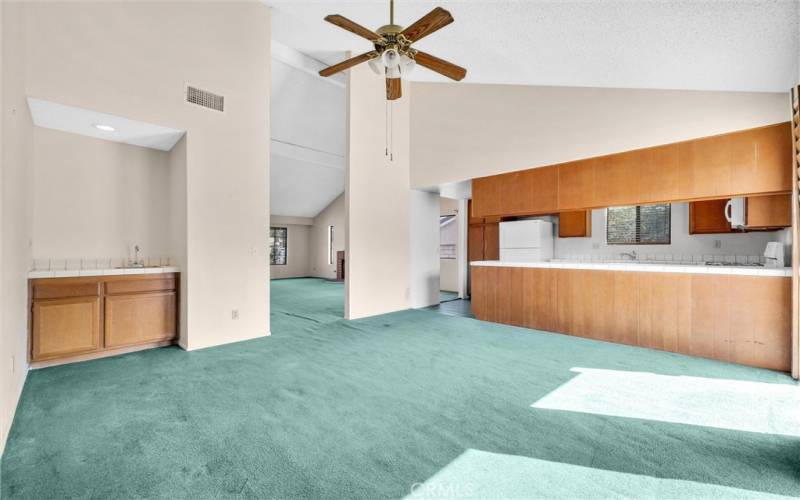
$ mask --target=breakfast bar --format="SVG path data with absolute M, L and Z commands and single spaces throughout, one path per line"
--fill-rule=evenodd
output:
M 636 262 L 588 262 L 551 260 L 538 262 L 478 261 L 471 263 L 472 308 L 478 319 L 546 331 L 675 352 L 752 366 L 788 371 L 791 365 L 791 269 L 750 266 Z

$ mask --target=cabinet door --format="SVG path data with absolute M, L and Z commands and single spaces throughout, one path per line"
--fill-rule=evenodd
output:
M 679 159 L 679 146 L 675 144 L 649 148 L 643 151 L 642 156 L 636 159 L 639 171 L 638 188 L 638 194 L 635 201 L 629 204 L 641 204 L 671 201 L 679 198 L 679 173 L 678 169 Z
M 485 224 L 483 233 L 484 241 L 484 260 L 499 260 L 499 223 L 492 223 L 490 224 Z
M 592 161 L 588 160 L 561 164 L 558 168 L 558 206 L 559 210 L 564 210 L 593 207 L 594 176 L 594 166 Z
M 176 337 L 176 292 L 159 292 L 138 294 L 107 296 L 105 303 L 105 345 L 110 348 L 171 339 Z
M 527 181 L 527 177 L 524 171 L 518 171 L 499 175 L 500 211 L 495 215 L 516 215 L 530 213 L 530 197 L 532 193 Z
M 100 299 L 96 297 L 71 298 L 34 301 L 32 315 L 32 359 L 36 361 L 90 352 L 100 349 Z
M 550 331 L 556 330 L 556 295 L 555 270 L 543 268 L 523 268 L 523 303 L 525 307 L 523 322 L 524 326 L 535 329 Z
M 592 210 L 579 211 L 561 212 L 559 215 L 559 237 L 563 238 L 572 237 L 591 237 L 591 226 Z
M 594 159 L 594 194 L 593 205 L 606 207 L 615 206 L 633 205 L 639 202 L 639 188 L 641 169 L 647 158 L 646 151 L 642 150 L 637 150 Z
M 475 217 L 484 217 L 494 215 L 502 215 L 501 199 L 502 197 L 501 188 L 502 180 L 501 176 L 492 176 L 473 179 L 472 184 L 472 215 Z
M 791 130 L 788 123 L 781 124 L 744 131 L 732 135 L 732 193 L 744 195 L 758 193 L 785 192 L 791 191 L 792 158 L 791 153 Z
M 480 261 L 484 260 L 484 226 L 481 224 L 470 224 L 468 227 L 468 259 L 470 262 L 475 261 Z
M 524 182 L 529 193 L 527 197 L 528 203 L 528 213 L 553 213 L 557 211 L 558 201 L 558 169 L 555 165 L 527 170 L 524 174 Z
M 681 198 L 685 199 L 700 198 L 731 195 L 731 135 L 729 134 L 684 142 L 679 144 L 679 193 Z
M 726 199 L 694 202 L 689 203 L 689 234 L 708 234 L 729 233 L 733 231 L 730 224 L 725 217 L 725 206 L 728 200 Z
M 748 228 L 768 228 L 791 227 L 791 194 L 779 194 L 777 195 L 756 196 L 746 197 L 746 224 Z

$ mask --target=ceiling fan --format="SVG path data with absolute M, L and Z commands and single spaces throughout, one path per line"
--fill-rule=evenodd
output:
M 374 31 L 368 29 L 338 14 L 325 17 L 326 21 L 368 40 L 374 44 L 374 50 L 359 55 L 319 71 L 320 76 L 327 77 L 364 62 L 368 62 L 373 71 L 386 77 L 386 93 L 388 101 L 401 98 L 401 76 L 410 72 L 418 64 L 454 80 L 459 81 L 465 77 L 466 69 L 411 47 L 413 43 L 453 22 L 453 18 L 447 10 L 437 7 L 407 28 L 394 24 L 394 0 L 390 0 L 390 23 Z

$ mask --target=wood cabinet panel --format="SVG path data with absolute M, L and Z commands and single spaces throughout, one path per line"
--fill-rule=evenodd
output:
M 594 175 L 594 163 L 590 160 L 584 160 L 562 164 L 558 166 L 558 210 L 568 210 L 589 207 L 593 207 Z
M 626 272 L 616 272 L 614 275 L 614 287 L 613 291 L 614 299 L 614 328 L 613 335 L 610 341 L 632 345 L 638 345 L 638 314 L 639 304 L 638 300 L 639 276 L 640 273 Z
M 638 196 L 626 196 L 626 202 L 630 202 L 634 197 L 636 202 L 631 204 L 641 204 L 670 201 L 679 199 L 679 148 L 677 144 L 670 144 L 646 149 L 639 166 Z
M 148 279 L 146 275 L 142 275 L 142 279 L 130 279 L 115 281 L 110 281 L 105 284 L 105 294 L 122 294 L 159 291 L 174 291 L 176 288 L 176 280 L 173 276 Z
M 720 199 L 718 200 L 711 200 L 694 202 L 690 202 L 689 207 L 689 234 L 707 234 L 730 233 L 734 231 L 725 217 L 725 206 L 729 199 Z
M 32 287 L 32 293 L 33 299 L 49 299 L 58 298 L 81 297 L 100 296 L 100 284 L 94 280 L 63 278 L 65 279 L 57 281 L 49 280 L 45 282 L 37 282 Z
M 105 345 L 110 348 L 164 340 L 175 338 L 176 334 L 176 296 L 175 292 L 158 292 L 152 293 L 110 296 L 106 297 L 105 310 Z
M 791 227 L 791 194 L 776 194 L 778 195 L 754 196 L 746 198 L 746 224 L 748 228 L 768 228 Z
M 524 213 L 536 214 L 553 213 L 557 211 L 558 203 L 558 168 L 555 166 L 546 166 L 525 171 L 524 176 L 524 180 L 527 191 L 527 197 L 528 203 L 525 208 Z
M 731 135 L 716 136 L 679 143 L 679 196 L 683 199 L 687 199 L 720 196 L 725 196 L 731 194 Z
M 562 238 L 573 237 L 590 237 L 592 233 L 592 210 L 586 210 L 584 211 L 569 211 L 559 213 L 558 236 Z
M 471 309 L 476 318 L 480 320 L 487 320 L 487 293 L 489 284 L 491 280 L 489 273 L 490 267 L 482 266 L 470 266 L 471 283 L 470 290 Z
M 468 259 L 470 262 L 475 261 L 480 261 L 484 260 L 484 226 L 481 224 L 470 224 L 468 227 Z
M 640 187 L 641 166 L 647 163 L 647 150 L 637 150 L 594 159 L 594 189 L 592 205 L 604 207 L 626 205 L 631 203 L 633 197 L 638 195 Z
M 485 224 L 483 233 L 484 239 L 484 260 L 499 260 L 499 223 Z
M 478 318 L 517 324 L 539 329 L 652 348 L 785 371 L 789 370 L 791 359 L 791 278 L 775 277 L 603 271 L 558 269 L 476 267 L 474 271 L 475 279 L 474 310 Z
M 473 179 L 472 184 L 472 213 L 474 217 L 484 217 L 490 215 L 502 215 L 501 194 L 502 177 L 498 175 Z
M 100 297 L 78 297 L 35 301 L 32 310 L 32 359 L 36 361 L 95 351 L 101 348 L 100 321 Z
M 782 123 L 770 126 L 738 132 L 732 135 L 732 193 L 740 194 L 780 192 L 791 192 L 791 167 L 792 163 L 791 152 L 791 129 L 789 123 Z
M 523 275 L 524 287 L 523 292 L 524 326 L 540 330 L 552 331 L 556 330 L 556 285 L 553 271 L 549 269 L 529 268 L 523 268 Z

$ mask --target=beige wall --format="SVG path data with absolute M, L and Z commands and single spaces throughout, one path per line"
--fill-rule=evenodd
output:
M 306 225 L 290 224 L 281 223 L 272 217 L 270 227 L 283 227 L 287 228 L 287 261 L 286 265 L 270 265 L 270 279 L 276 279 L 298 277 L 305 277 L 309 276 L 309 243 L 310 226 Z
M 416 190 L 409 190 L 409 235 L 408 239 L 409 249 L 409 292 L 408 307 L 415 308 L 421 308 L 431 306 L 439 303 L 440 293 L 440 260 L 439 256 L 440 230 L 439 220 L 441 205 L 438 193 Z
M 417 188 L 600 155 L 775 123 L 789 120 L 788 96 L 782 93 L 753 93 L 643 90 L 435 83 L 413 83 L 411 106 L 412 155 L 411 186 Z
M 92 3 L 23 3 L 27 16 L 27 94 L 44 99 L 186 130 L 186 207 L 187 256 L 183 272 L 187 274 L 187 348 L 194 349 L 262 336 L 269 332 L 268 268 L 267 256 L 268 196 L 269 121 L 268 100 L 270 51 L 269 8 L 257 2 L 198 2 L 187 8 L 186 2 L 102 2 Z M 225 95 L 226 112 L 219 113 L 185 103 L 182 95 L 185 82 Z M 238 309 L 240 318 L 233 321 L 231 310 Z
M 343 193 L 330 204 L 313 219 L 313 223 L 310 229 L 310 236 L 309 240 L 310 248 L 309 262 L 310 268 L 310 276 L 332 279 L 336 277 L 336 252 L 345 250 L 345 197 Z M 329 264 L 328 253 L 328 228 L 330 224 L 334 226 L 333 264 Z
M 409 182 L 410 150 L 409 113 L 412 96 L 408 85 L 404 85 L 402 99 L 393 102 L 394 161 L 390 161 L 384 152 L 386 104 L 384 79 L 373 73 L 367 65 L 359 65 L 349 71 L 347 118 L 347 163 L 345 183 L 345 205 L 347 225 L 346 246 L 347 259 L 345 317 L 351 319 L 380 314 L 407 308 L 409 297 Z
M 140 255 L 152 257 L 169 256 L 170 171 L 169 154 L 162 151 L 97 139 L 70 133 L 35 127 L 33 145 L 34 190 L 33 195 L 33 258 L 38 259 L 90 258 L 131 258 L 133 245 L 141 247 Z
M 173 148 L 168 154 L 169 170 L 169 254 L 180 269 L 187 269 L 187 141 L 185 135 Z M 183 272 L 180 281 L 180 299 L 179 343 L 186 350 L 188 341 L 188 292 L 189 274 Z
M 269 222 L 269 137 L 270 37 L 269 8 L 258 2 L 194 2 L 189 9 L 185 2 L 2 2 L 2 136 L 2 346 L 0 372 L 11 373 L 11 356 L 15 356 L 15 371 L 2 388 L 3 439 L 7 431 L 26 372 L 27 326 L 27 302 L 26 273 L 31 262 L 32 203 L 30 162 L 33 128 L 24 98 L 30 96 L 188 131 L 184 146 L 176 155 L 185 157 L 185 196 L 185 221 L 177 215 L 178 230 L 185 234 L 185 256 L 182 265 L 187 332 L 181 345 L 194 349 L 262 336 L 269 333 L 269 292 L 264 282 L 268 277 L 266 230 Z M 183 92 L 185 82 L 225 95 L 226 112 L 220 113 L 184 103 Z M 231 309 L 239 310 L 239 320 L 232 320 Z
M 32 180 L 31 155 L 33 136 L 33 126 L 25 99 L 25 65 L 28 60 L 25 49 L 24 20 L 16 5 L 2 2 L 0 6 L 2 13 L 2 139 L 2 176 L 0 183 L 2 190 L 2 241 L 0 253 L 2 260 L 0 271 L 2 277 L 1 298 L 0 372 L 3 378 L 0 393 L 2 409 L 2 427 L 0 431 L 0 445 L 4 446 L 27 372 L 27 271 L 31 260 Z

